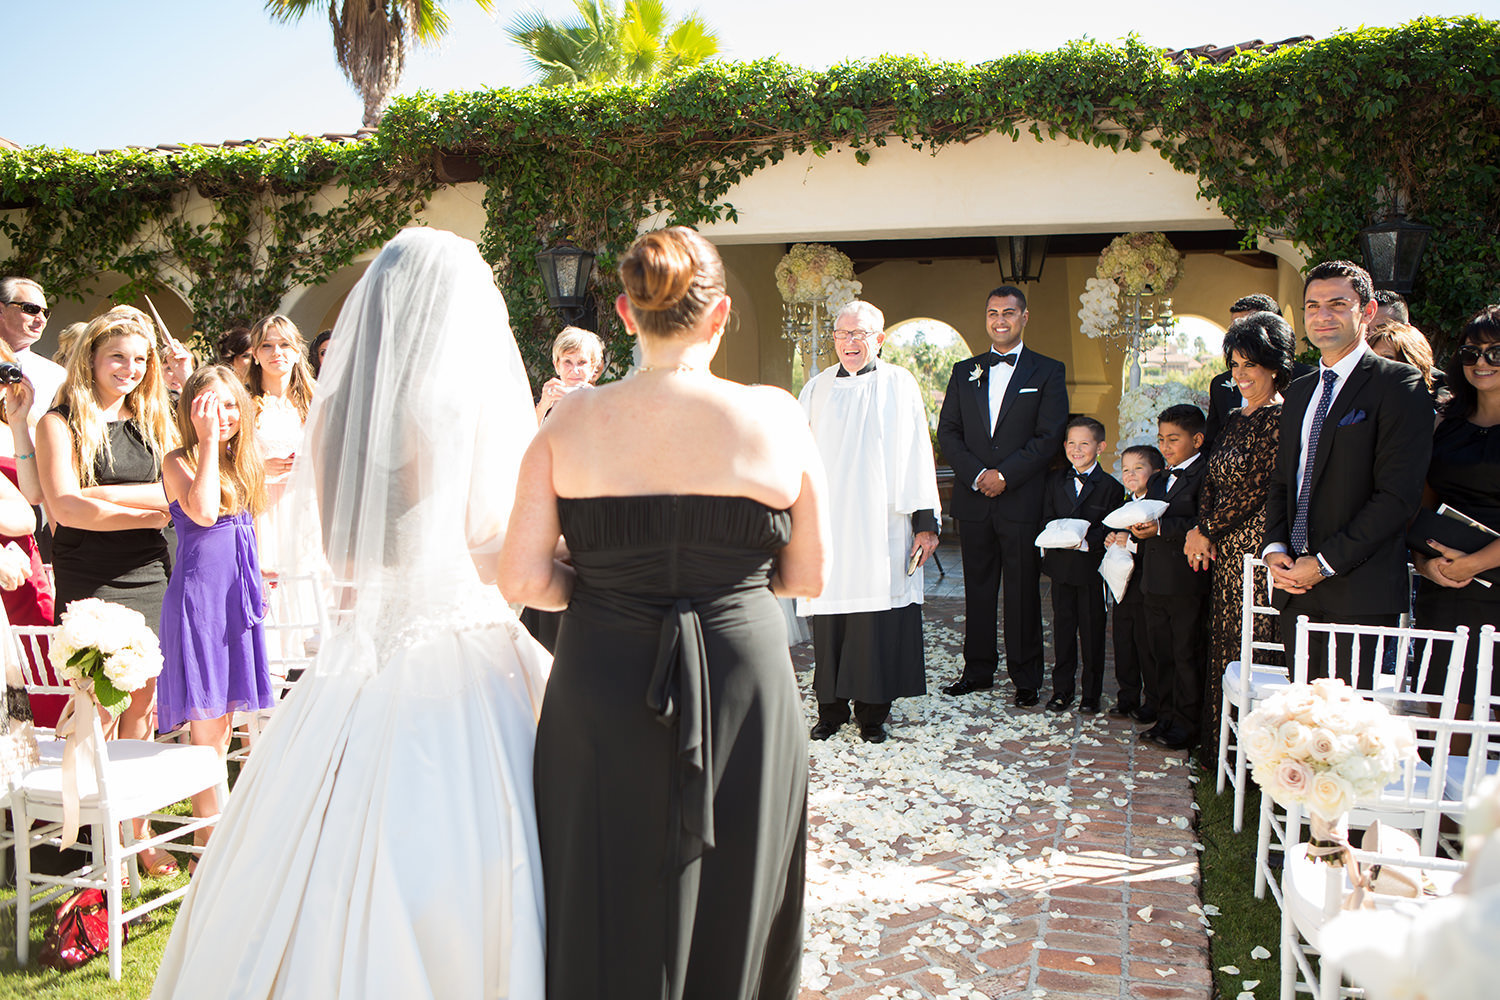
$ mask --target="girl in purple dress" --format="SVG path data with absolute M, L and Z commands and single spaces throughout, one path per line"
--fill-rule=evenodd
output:
M 227 752 L 233 712 L 269 709 L 274 703 L 262 626 L 263 600 L 254 519 L 265 507 L 264 467 L 255 446 L 254 420 L 241 419 L 251 406 L 246 390 L 228 366 L 203 366 L 187 379 L 177 413 L 184 447 L 167 455 L 162 476 L 179 544 L 163 607 L 160 632 L 164 663 L 157 687 L 158 728 L 167 732 L 187 721 L 191 744 L 214 747 L 222 756 Z M 194 815 L 208 815 L 218 809 L 212 789 L 192 797 Z

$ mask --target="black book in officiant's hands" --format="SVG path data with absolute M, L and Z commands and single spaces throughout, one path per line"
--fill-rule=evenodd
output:
M 1443 505 L 1437 510 L 1421 508 L 1407 533 L 1408 547 L 1430 558 L 1437 557 L 1442 554 L 1427 543 L 1429 539 L 1467 554 L 1478 551 L 1500 537 L 1500 533 L 1481 522 L 1447 505 Z M 1483 584 L 1500 584 L 1500 566 L 1477 574 L 1475 578 Z

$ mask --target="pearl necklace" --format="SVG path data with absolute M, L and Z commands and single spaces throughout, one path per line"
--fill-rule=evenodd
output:
M 662 372 L 673 374 L 707 374 L 706 369 L 689 364 L 684 363 L 673 366 L 661 365 L 642 365 L 635 368 L 635 373 Z

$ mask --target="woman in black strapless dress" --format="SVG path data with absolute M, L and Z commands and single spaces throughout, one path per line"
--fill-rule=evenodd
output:
M 749 388 L 715 378 L 707 371 L 729 312 L 718 255 L 696 232 L 678 227 L 642 237 L 621 262 L 621 316 L 640 338 L 643 366 L 621 382 L 559 400 L 526 456 L 500 570 L 505 596 L 538 608 L 566 607 L 537 733 L 535 787 L 547 910 L 548 1000 L 643 1000 L 795 998 L 801 959 L 806 807 L 806 737 L 780 609 L 774 598 L 820 592 L 827 565 L 827 530 L 819 506 L 821 474 L 806 423 L 794 400 L 780 389 Z M 568 543 L 570 565 L 552 560 L 559 533 Z

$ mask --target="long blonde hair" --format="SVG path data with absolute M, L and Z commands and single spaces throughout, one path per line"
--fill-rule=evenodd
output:
M 263 463 L 256 448 L 254 419 L 250 397 L 244 385 L 230 367 L 218 364 L 201 366 L 189 376 L 180 395 L 177 414 L 183 449 L 190 468 L 197 470 L 199 438 L 191 419 L 192 402 L 206 389 L 211 387 L 232 397 L 239 407 L 241 418 L 236 435 L 224 443 L 227 461 L 221 461 L 219 467 L 220 489 L 219 517 L 247 511 L 253 516 L 263 512 L 267 502 Z
M 166 453 L 177 446 L 178 437 L 171 413 L 160 362 L 155 345 L 155 328 L 149 317 L 132 306 L 117 306 L 88 322 L 68 360 L 65 381 L 59 393 L 59 402 L 67 407 L 65 419 L 71 435 L 73 467 L 81 486 L 96 485 L 95 466 L 101 455 L 112 460 L 108 427 L 98 400 L 94 375 L 94 363 L 97 352 L 113 338 L 137 335 L 145 341 L 146 368 L 140 383 L 126 395 L 123 406 L 158 466 Z
M 265 392 L 262 367 L 255 355 L 271 330 L 280 331 L 291 343 L 294 349 L 294 360 L 286 391 L 286 398 L 297 408 L 300 418 L 305 421 L 312 399 L 315 383 L 311 369 L 306 359 L 305 344 L 299 330 L 291 320 L 283 315 L 273 314 L 258 321 L 251 330 L 250 341 L 251 362 L 246 381 L 250 394 L 256 401 L 257 413 Z

